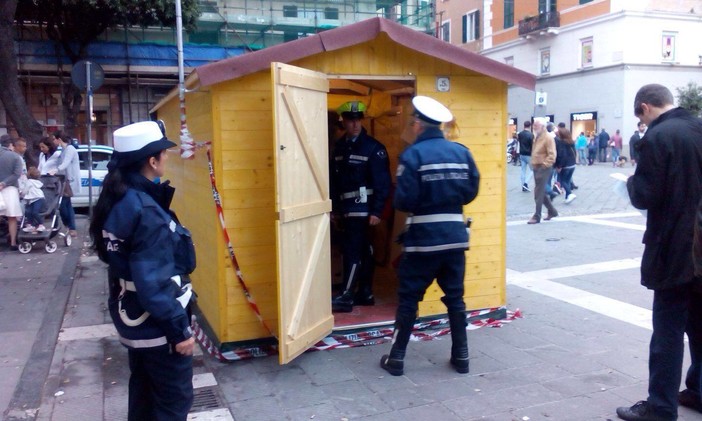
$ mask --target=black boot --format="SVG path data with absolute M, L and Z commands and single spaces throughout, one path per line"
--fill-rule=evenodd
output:
M 466 328 L 467 324 L 466 319 L 465 312 L 462 311 L 458 312 L 452 312 L 448 313 L 452 340 L 451 358 L 450 363 L 458 373 L 469 373 L 469 355 L 467 341 L 467 335 Z
M 394 376 L 398 376 L 403 375 L 404 359 L 407 345 L 409 341 L 416 316 L 415 315 L 397 314 L 396 318 L 391 351 L 390 354 L 386 354 L 381 357 L 380 366 Z
M 346 290 L 340 295 L 332 299 L 332 311 L 335 312 L 345 313 L 352 312 L 354 302 L 353 295 L 350 290 Z

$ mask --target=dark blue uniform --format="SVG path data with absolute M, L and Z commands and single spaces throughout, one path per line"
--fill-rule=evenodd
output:
M 332 156 L 331 192 L 333 203 L 333 213 L 343 216 L 343 238 L 342 251 L 344 259 L 344 294 L 353 294 L 354 287 L 360 282 L 359 292 L 372 299 L 371 285 L 373 273 L 373 265 L 372 252 L 368 235 L 368 222 L 370 216 L 381 217 L 390 190 L 391 182 L 387 150 L 380 142 L 367 134 L 364 128 L 354 141 L 344 138 L 337 141 Z
M 466 310 L 463 299 L 465 260 L 465 251 L 468 247 L 468 236 L 462 210 L 463 205 L 472 201 L 478 193 L 479 174 L 471 154 L 465 146 L 446 140 L 439 128 L 427 128 L 418 138 L 415 143 L 402 153 L 397 172 L 397 185 L 394 201 L 396 209 L 410 213 L 406 229 L 402 236 L 404 252 L 399 269 L 400 284 L 398 313 L 416 315 L 418 303 L 435 277 L 446 296 L 442 298 L 449 312 Z
M 190 320 L 186 307 L 192 296 L 188 275 L 195 269 L 195 253 L 189 233 L 168 209 L 173 189 L 165 185 L 157 185 L 140 175 L 131 174 L 130 187 L 122 199 L 114 205 L 103 226 L 103 238 L 107 251 L 110 289 L 109 310 L 122 344 L 128 348 L 131 373 L 129 404 L 129 420 L 185 420 L 193 401 L 192 378 L 192 357 L 179 354 L 174 349 L 175 345 L 191 337 Z
M 392 347 L 390 353 L 381 357 L 381 367 L 394 375 L 403 375 L 403 361 L 418 309 L 418 303 L 431 283 L 435 279 L 445 295 L 441 299 L 447 307 L 452 339 L 451 363 L 459 373 L 469 373 L 464 294 L 465 253 L 469 240 L 462 211 L 463 205 L 472 201 L 478 193 L 479 174 L 471 154 L 466 147 L 445 139 L 441 130 L 436 126 L 427 126 L 420 134 L 414 144 L 402 153 L 397 172 L 397 185 L 394 202 L 396 209 L 410 213 L 401 240 L 405 249 L 398 271 L 400 281 L 399 292 L 399 305 L 396 313 Z

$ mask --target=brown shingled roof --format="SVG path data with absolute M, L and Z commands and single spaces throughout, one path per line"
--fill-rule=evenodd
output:
M 202 86 L 208 86 L 270 68 L 270 62 L 289 63 L 325 51 L 331 51 L 363 43 L 375 39 L 382 31 L 397 44 L 440 59 L 479 73 L 532 90 L 535 90 L 535 77 L 531 74 L 453 45 L 383 18 L 372 18 L 349 25 L 326 31 L 304 38 L 201 66 L 195 70 Z

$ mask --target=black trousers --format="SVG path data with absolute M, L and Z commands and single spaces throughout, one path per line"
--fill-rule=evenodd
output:
M 371 287 L 374 265 L 368 230 L 369 226 L 368 217 L 346 217 L 343 222 L 342 249 L 344 273 L 343 285 L 344 291 L 350 290 L 353 293 L 357 285 L 360 290 Z
M 457 250 L 427 255 L 420 253 L 404 253 L 398 271 L 400 282 L 398 294 L 399 298 L 397 314 L 417 316 L 418 302 L 422 300 L 427 289 L 435 278 L 444 295 L 441 299 L 446 306 L 449 313 L 465 311 L 464 292 L 465 254 L 464 250 Z
M 696 290 L 689 284 L 673 288 L 654 291 L 653 308 L 653 331 L 650 344 L 649 365 L 649 393 L 648 402 L 654 406 L 657 412 L 673 419 L 677 419 L 678 391 L 681 380 L 684 351 L 684 333 L 688 334 L 691 357 L 691 365 L 686 376 L 686 387 L 700 395 L 700 384 L 702 380 L 702 293 Z
M 193 403 L 193 394 L 192 379 L 193 373 L 191 356 L 184 356 L 173 351 L 167 346 L 145 350 L 128 350 L 130 368 L 128 418 L 129 421 L 186 421 L 188 413 Z

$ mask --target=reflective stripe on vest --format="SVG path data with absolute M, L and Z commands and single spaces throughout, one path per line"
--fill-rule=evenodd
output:
M 368 161 L 369 158 L 366 156 L 364 156 L 352 154 L 350 155 L 349 156 L 349 160 L 355 160 L 364 161 Z
M 343 214 L 346 217 L 364 217 L 369 216 L 369 213 L 367 212 L 351 212 Z
M 166 336 L 164 336 L 152 339 L 133 339 L 135 340 L 125 338 L 120 336 L 119 339 L 121 343 L 132 348 L 151 348 L 168 344 Z
M 442 251 L 456 249 L 462 249 L 464 250 L 470 246 L 466 241 L 465 243 L 461 243 L 445 244 L 433 246 L 413 246 L 405 247 L 404 250 L 406 252 L 429 252 Z
M 419 167 L 418 171 L 438 170 L 445 169 L 462 169 L 469 170 L 469 165 L 464 163 L 442 163 L 440 164 L 429 164 L 423 165 Z
M 462 214 L 431 214 L 427 215 L 416 215 L 408 217 L 407 216 L 406 225 L 415 224 L 429 223 L 448 222 L 464 222 Z

